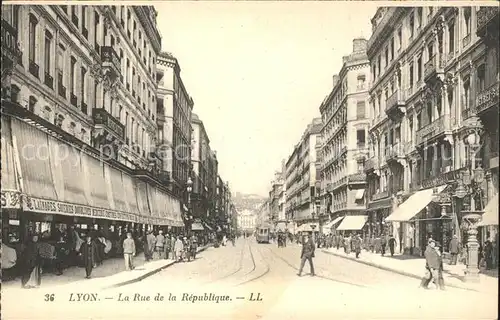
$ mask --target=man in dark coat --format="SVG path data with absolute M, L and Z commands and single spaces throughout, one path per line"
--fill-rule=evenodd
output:
M 457 258 L 459 251 L 459 244 L 457 235 L 454 235 L 452 239 L 449 244 L 449 251 L 451 256 L 450 259 L 450 265 L 456 265 L 457 263 Z
M 391 257 L 394 256 L 395 247 L 396 243 L 396 240 L 393 235 L 391 235 L 388 241 L 389 250 L 390 250 Z
M 386 247 L 388 241 L 386 240 L 388 240 L 386 235 L 384 235 L 386 234 L 382 235 L 381 240 L 381 255 L 383 256 L 385 255 Z
M 87 235 L 86 240 L 82 245 L 80 249 L 80 252 L 82 256 L 86 272 L 86 277 L 88 280 L 91 276 L 92 270 L 94 266 L 95 261 L 94 261 L 96 254 L 96 247 L 92 241 L 92 237 L 89 235 Z
M 359 258 L 359 254 L 361 253 L 362 244 L 362 240 L 360 236 L 358 234 L 354 234 L 354 235 L 351 241 L 352 243 L 352 247 L 355 252 L 356 256 L 356 258 Z
M 421 287 L 427 289 L 428 285 L 432 279 L 438 288 L 439 286 L 440 288 L 439 273 L 442 261 L 441 258 L 436 249 L 436 244 L 434 240 L 430 239 L 425 251 L 424 254 L 426 261 L 426 268 L 428 272 L 425 277 L 421 281 Z
M 304 238 L 304 242 L 302 247 L 301 258 L 301 263 L 300 268 L 297 276 L 301 276 L 302 271 L 306 260 L 308 260 L 309 261 L 311 276 L 315 276 L 314 267 L 312 259 L 314 257 L 315 245 L 309 235 L 305 235 Z

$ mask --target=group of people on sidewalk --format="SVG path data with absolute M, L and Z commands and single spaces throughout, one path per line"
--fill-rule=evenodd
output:
M 76 266 L 83 266 L 91 272 L 90 268 L 94 268 L 102 264 L 105 259 L 110 255 L 110 251 L 114 246 L 116 251 L 117 243 L 113 244 L 104 234 L 101 230 L 90 229 L 83 237 L 84 241 L 74 227 L 70 227 L 63 231 L 56 229 L 51 232 L 45 231 L 40 234 L 34 232 L 28 233 L 26 241 L 14 242 L 15 241 L 2 242 L 2 251 L 6 253 L 2 255 L 2 280 L 11 280 L 21 275 L 22 288 L 30 288 L 39 287 L 41 283 L 42 274 L 52 272 L 59 276 L 62 275 L 65 269 Z
M 144 249 L 146 261 L 153 259 L 168 259 L 170 255 L 176 261 L 189 260 L 195 258 L 199 240 L 197 236 L 185 237 L 183 238 L 179 235 L 163 236 L 163 231 L 159 230 L 155 236 L 152 231 L 142 237 L 135 235 L 132 230 L 124 230 L 118 238 L 112 241 L 105 236 L 104 231 L 91 229 L 81 235 L 72 226 L 63 231 L 56 229 L 50 232 L 46 231 L 41 234 L 31 233 L 25 242 L 10 246 L 8 241 L 2 241 L 2 280 L 15 279 L 19 274 L 23 288 L 35 288 L 41 286 L 42 274 L 53 271 L 56 275 L 62 275 L 64 270 L 71 267 L 83 267 L 85 271 L 85 276 L 88 280 L 92 276 L 93 269 L 102 265 L 104 260 L 111 257 L 123 255 L 126 270 L 134 270 L 134 258 L 140 250 Z M 201 240 L 204 244 L 209 238 Z M 143 241 L 143 248 L 138 245 Z
M 393 256 L 395 252 L 396 240 L 392 235 L 382 235 L 381 237 L 373 238 L 367 238 L 363 239 L 358 233 L 354 232 L 352 233 L 347 233 L 343 236 L 339 234 L 320 235 L 318 243 L 318 247 L 328 248 L 328 249 L 336 247 L 338 251 L 341 247 L 347 255 L 353 252 L 356 254 L 356 258 L 359 258 L 363 248 L 364 248 L 373 253 L 374 251 L 380 252 L 383 257 L 386 253 L 386 249 L 389 249 L 391 256 Z
M 169 259 L 170 256 L 173 261 L 181 261 L 195 259 L 199 241 L 197 236 L 193 235 L 189 237 L 178 235 L 170 234 L 163 235 L 163 231 L 159 230 L 156 235 L 151 231 L 144 236 L 142 240 L 144 251 L 145 260 L 148 261 L 162 259 Z

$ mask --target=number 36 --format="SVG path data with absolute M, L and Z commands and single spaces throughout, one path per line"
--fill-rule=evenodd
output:
M 45 294 L 45 298 L 44 301 L 54 301 L 55 299 L 55 295 L 53 294 Z

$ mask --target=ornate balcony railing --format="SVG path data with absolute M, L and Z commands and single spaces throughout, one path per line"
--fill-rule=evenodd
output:
M 387 191 L 381 191 L 383 192 L 379 192 L 372 195 L 372 200 L 375 201 L 385 198 L 389 197 L 389 192 Z
M 77 107 L 78 102 L 77 97 L 74 93 L 71 93 L 70 96 L 70 103 L 75 107 Z
M 416 145 L 420 145 L 427 141 L 432 139 L 447 131 L 451 130 L 451 121 L 449 115 L 444 115 L 431 123 L 425 126 L 416 132 Z
M 467 47 L 470 43 L 471 41 L 471 37 L 470 33 L 463 38 L 463 43 L 462 41 L 463 48 Z
M 476 98 L 476 111 L 479 113 L 483 112 L 494 106 L 499 104 L 499 88 L 500 82 L 496 81 L 495 83 L 490 86 L 487 89 L 480 91 Z
M 387 99 L 386 103 L 386 107 L 385 109 L 386 113 L 390 113 L 395 108 L 402 106 L 405 104 L 403 92 L 403 91 L 398 89 Z
M 29 72 L 34 76 L 37 78 L 39 78 L 39 68 L 38 64 L 33 61 L 30 58 L 29 63 Z
M 45 85 L 51 89 L 53 89 L 53 78 L 50 74 L 46 72 L 45 74 L 44 83 Z
M 418 182 L 416 185 L 417 188 L 427 189 L 429 188 L 441 186 L 461 178 L 460 177 L 460 173 L 463 169 L 457 169 L 459 170 L 455 170 L 447 172 L 437 174 Z
M 12 26 L 10 24 L 7 20 L 2 19 L 1 32 L 1 47 L 2 57 L 6 57 L 13 62 L 17 60 L 20 53 L 18 45 L 18 33 L 16 29 Z
M 121 70 L 121 65 L 120 58 L 113 47 L 111 46 L 102 46 L 101 49 L 101 56 L 103 64 L 103 67 L 109 67 L 113 70 L 114 70 L 116 75 L 119 75 Z
M 366 182 L 366 174 L 362 173 L 356 173 L 347 176 L 347 179 L 349 183 L 362 183 Z
M 476 27 L 477 33 L 481 36 L 486 28 L 493 19 L 499 15 L 500 9 L 498 6 L 493 6 L 489 7 L 481 7 L 477 12 L 477 20 Z
M 376 158 L 375 157 L 371 157 L 373 158 L 370 158 L 365 161 L 364 168 L 365 172 L 368 172 L 374 170 L 378 167 L 378 162 Z
M 425 64 L 424 67 L 424 78 L 426 82 L 438 74 L 443 73 L 443 69 L 445 64 L 446 64 L 446 58 L 444 54 L 441 54 L 439 58 L 435 53 Z
M 81 109 L 84 114 L 87 114 L 88 110 L 88 107 L 86 103 L 84 102 L 82 102 L 81 105 Z
M 107 111 L 102 108 L 94 108 L 93 111 L 93 119 L 96 126 L 101 126 L 114 134 L 123 140 L 125 136 L 125 126 L 122 124 Z

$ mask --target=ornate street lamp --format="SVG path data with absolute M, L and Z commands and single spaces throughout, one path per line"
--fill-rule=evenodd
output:
M 462 217 L 464 226 L 467 232 L 467 245 L 468 261 L 465 273 L 465 277 L 466 281 L 475 282 L 479 282 L 478 256 L 479 246 L 477 236 L 478 232 L 477 228 L 478 224 L 481 220 L 482 215 L 482 211 L 476 211 L 475 198 L 476 193 L 481 193 L 481 184 L 484 179 L 484 173 L 481 167 L 476 168 L 475 154 L 480 147 L 480 135 L 478 130 L 472 130 L 464 140 L 465 144 L 469 147 L 470 165 L 462 174 L 455 192 L 455 196 L 463 199 L 466 195 L 470 195 L 470 211 L 462 211 L 463 215 Z
M 192 216 L 191 199 L 191 195 L 193 188 L 192 189 L 193 183 L 190 176 L 186 183 L 186 188 L 188 200 L 188 211 L 186 215 L 185 219 L 189 224 L 190 227 L 190 223 L 193 217 Z M 191 231 L 189 227 L 188 229 L 190 230 L 186 230 L 190 232 Z

